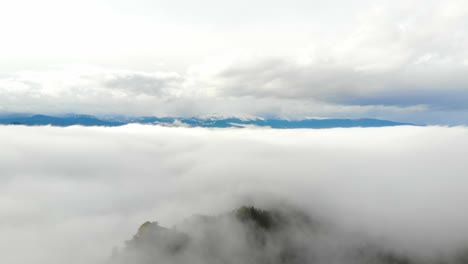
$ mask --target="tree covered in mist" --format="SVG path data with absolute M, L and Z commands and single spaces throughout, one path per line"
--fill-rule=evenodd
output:
M 406 255 L 357 238 L 343 236 L 335 233 L 303 212 L 284 208 L 266 210 L 250 206 L 243 206 L 228 213 L 216 216 L 195 216 L 185 220 L 176 228 L 166 228 L 161 226 L 156 222 L 146 222 L 141 225 L 133 238 L 127 241 L 122 249 L 114 251 L 110 260 L 110 264 L 148 264 L 152 263 L 173 264 L 304 264 L 312 263 L 387 264 L 468 264 L 468 251 L 463 251 L 455 256 L 436 259 L 423 259 Z
M 260 228 L 264 229 L 269 230 L 277 225 L 278 221 L 279 215 L 273 215 L 273 213 L 269 211 L 258 209 L 252 206 L 243 206 L 236 210 L 235 213 L 236 217 L 242 222 L 247 223 L 251 223 Z

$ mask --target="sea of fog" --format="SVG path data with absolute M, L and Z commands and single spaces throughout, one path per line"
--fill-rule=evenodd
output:
M 313 216 L 350 234 L 358 234 L 381 241 L 389 247 L 412 254 L 429 255 L 435 252 L 450 252 L 468 246 L 468 212 L 466 205 L 468 198 L 468 127 L 414 127 L 310 129 L 283 130 L 250 128 L 240 129 L 211 129 L 129 125 L 115 128 L 95 127 L 42 127 L 0 126 L 0 263 L 25 264 L 91 264 L 106 263 L 114 246 L 120 246 L 134 235 L 140 225 L 148 220 L 170 227 L 195 214 L 221 214 L 243 204 L 265 206 L 275 203 L 290 203 Z

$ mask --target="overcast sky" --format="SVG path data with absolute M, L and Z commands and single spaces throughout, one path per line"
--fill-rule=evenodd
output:
M 341 0 L 237 1 L 202 0 L 198 1 L 102 0 L 62 1 L 56 0 L 1 0 L 0 5 L 0 112 L 61 113 L 192 116 L 205 115 L 244 116 L 276 116 L 290 118 L 319 117 L 372 117 L 419 123 L 438 124 L 466 124 L 468 111 L 468 4 L 465 0 L 425 1 L 345 1 Z

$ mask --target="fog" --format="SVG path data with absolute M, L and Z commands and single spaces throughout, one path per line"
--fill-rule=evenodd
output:
M 368 237 L 398 251 L 416 255 L 447 254 L 468 246 L 468 212 L 465 205 L 468 200 L 468 183 L 466 160 L 468 153 L 468 129 L 464 127 L 411 127 L 278 130 L 261 128 L 229 129 L 212 129 L 129 125 L 115 128 L 95 127 L 40 127 L 0 126 L 0 262 L 17 264 L 104 263 L 110 257 L 113 246 L 120 246 L 134 235 L 144 221 L 157 221 L 164 226 L 171 227 L 196 214 L 209 214 L 216 215 L 227 212 L 243 204 L 268 206 L 279 203 L 290 204 L 345 233 Z

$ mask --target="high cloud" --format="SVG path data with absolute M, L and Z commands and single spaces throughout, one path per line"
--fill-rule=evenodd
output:
M 362 234 L 383 241 L 390 247 L 414 254 L 431 254 L 455 251 L 468 245 L 468 214 L 464 208 L 468 197 L 465 158 L 468 153 L 468 129 L 464 127 L 404 127 L 308 130 L 171 128 L 153 126 L 130 125 L 116 128 L 92 127 L 39 127 L 5 126 L 0 128 L 0 233 L 1 262 L 18 264 L 101 263 L 109 257 L 113 246 L 120 246 L 135 233 L 139 225 L 148 220 L 156 220 L 162 225 L 171 227 L 183 219 L 199 213 L 216 215 L 230 210 L 243 203 L 271 203 L 283 201 L 296 205 L 310 214 L 351 233 Z

